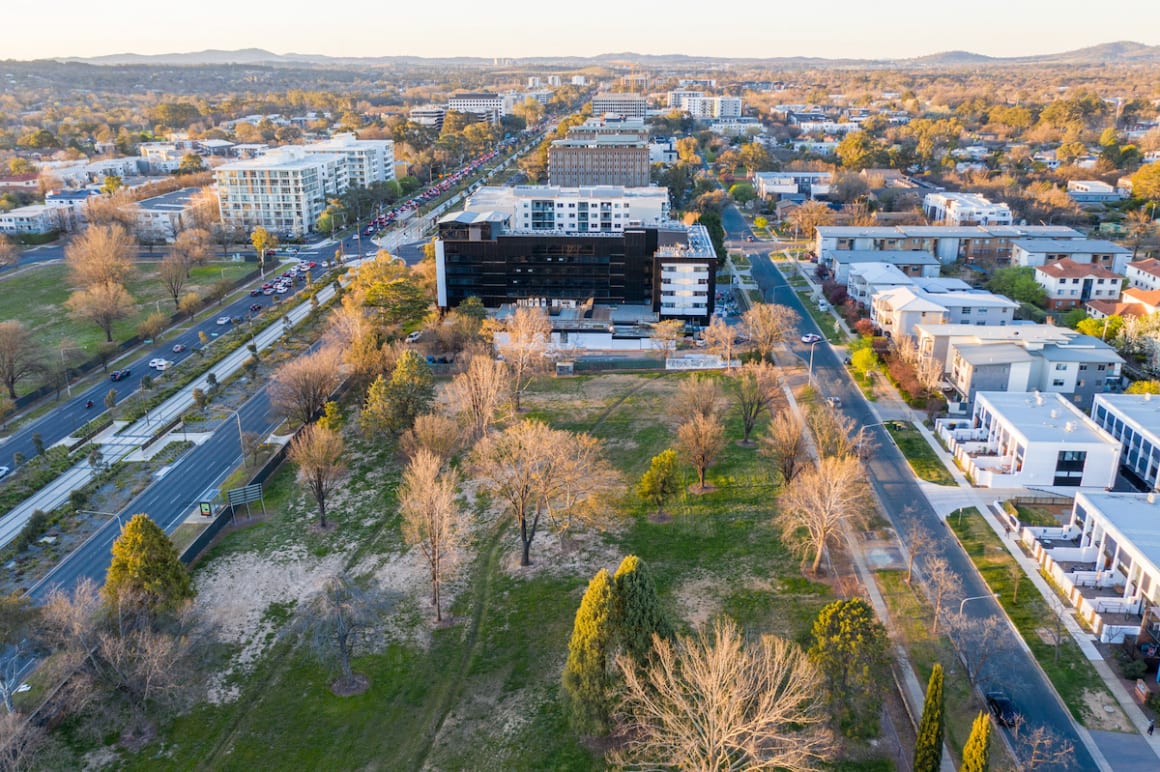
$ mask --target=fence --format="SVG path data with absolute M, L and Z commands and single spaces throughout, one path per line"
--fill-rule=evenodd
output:
M 618 357 L 602 357 L 600 358 L 583 358 L 575 360 L 575 372 L 592 372 L 612 370 L 664 370 L 664 360 L 652 357 L 644 358 Z

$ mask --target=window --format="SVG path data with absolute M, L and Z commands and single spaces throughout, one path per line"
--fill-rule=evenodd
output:
M 1066 382 L 1062 379 L 1054 379 L 1052 383 L 1053 387 L 1063 387 Z

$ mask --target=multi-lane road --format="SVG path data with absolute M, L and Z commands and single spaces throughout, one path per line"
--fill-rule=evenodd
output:
M 909 543 L 914 528 L 920 526 L 935 535 L 946 558 L 962 583 L 962 598 L 984 596 L 965 605 L 964 612 L 973 619 L 998 618 L 1004 623 L 991 655 L 980 670 L 979 683 L 983 689 L 1001 689 L 1011 696 L 1028 727 L 1046 726 L 1075 748 L 1069 766 L 1040 768 L 1095 770 L 1100 768 L 1073 727 L 1069 713 L 1015 631 L 1006 624 L 1001 608 L 946 526 L 925 497 L 903 455 L 877 420 L 859 389 L 854 385 L 837 353 L 825 342 L 815 345 L 812 354 L 813 377 L 823 395 L 840 397 L 843 412 L 854 419 L 872 441 L 875 452 L 866 462 L 868 476 L 882 506 L 904 543 Z M 774 267 L 767 254 L 749 254 L 753 275 L 766 301 L 790 306 L 803 320 L 790 348 L 805 362 L 811 359 L 811 347 L 798 339 L 806 333 L 821 334 L 796 293 Z M 729 240 L 746 245 L 751 232 L 738 212 L 730 206 L 722 217 Z M 1022 753 L 1027 748 L 1015 744 Z

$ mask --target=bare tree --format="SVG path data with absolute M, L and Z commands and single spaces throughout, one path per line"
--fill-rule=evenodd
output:
M 34 340 L 30 331 L 21 321 L 9 320 L 0 322 L 0 382 L 6 387 L 9 398 L 15 400 L 17 396 L 15 386 L 18 381 L 43 369 L 43 362 L 41 358 L 41 347 Z
M 201 228 L 192 228 L 183 230 L 176 235 L 171 253 L 187 266 L 197 265 L 201 265 L 208 261 L 212 249 L 210 232 Z
M 411 427 L 404 432 L 400 439 L 400 448 L 408 458 L 414 459 L 419 452 L 424 450 L 433 454 L 443 461 L 450 459 L 460 447 L 461 438 L 459 425 L 452 419 L 439 413 L 427 413 L 418 416 Z
M 818 454 L 824 457 L 846 458 L 859 455 L 859 439 L 862 433 L 855 430 L 855 421 L 828 404 L 814 406 L 807 415 L 807 421 L 814 438 Z
M 767 432 L 759 438 L 760 447 L 759 452 L 772 461 L 780 477 L 782 485 L 789 485 L 808 461 L 805 426 L 798 417 L 786 409 L 778 413 L 769 424 Z
M 127 290 L 119 284 L 108 284 L 102 283 L 74 292 L 65 303 L 70 315 L 79 320 L 96 324 L 105 334 L 105 342 L 112 342 L 112 327 L 116 322 L 129 317 L 135 310 L 134 300 Z
M 713 377 L 699 374 L 695 374 L 679 382 L 676 393 L 668 408 L 670 415 L 679 420 L 684 421 L 698 415 L 707 418 L 714 419 L 720 416 L 724 403 L 724 395 L 719 381 Z
M 737 401 L 737 411 L 742 421 L 743 431 L 743 444 L 751 446 L 750 436 L 761 416 L 770 412 L 776 395 L 777 381 L 773 368 L 763 362 L 758 364 L 747 365 L 739 370 L 736 375 Z
M 725 443 L 724 428 L 717 417 L 707 417 L 702 414 L 694 414 L 689 420 L 679 426 L 677 433 L 677 447 L 684 459 L 696 469 L 698 477 L 698 489 L 703 493 L 706 489 L 706 472 L 723 448 Z
M 122 285 L 132 272 L 136 245 L 129 233 L 121 225 L 114 224 L 106 226 L 91 225 L 65 248 L 65 257 L 73 282 L 80 287 L 89 288 L 98 285 Z
M 472 466 L 484 487 L 503 501 L 518 530 L 522 548 L 521 566 L 530 565 L 530 546 L 549 507 L 556 518 L 563 517 L 563 508 L 584 506 L 593 494 L 592 489 L 563 491 L 567 481 L 575 481 L 578 475 L 577 468 L 593 454 L 586 448 L 587 436 L 553 429 L 538 421 L 524 420 L 497 434 L 485 435 L 477 444 L 472 456 Z
M 138 214 L 140 209 L 127 190 L 122 189 L 106 195 L 92 196 L 85 201 L 85 219 L 91 226 L 119 226 L 128 233 L 132 233 L 139 220 Z
M 173 300 L 175 308 L 179 308 L 181 294 L 188 277 L 188 264 L 174 251 L 172 251 L 162 259 L 158 266 L 158 274 L 162 283 Z
M 466 370 L 454 377 L 447 390 L 447 395 L 454 411 L 461 417 L 469 437 L 476 438 L 484 436 L 492 426 L 501 407 L 511 393 L 512 385 L 510 373 L 504 363 L 483 355 L 477 355 L 472 357 Z
M 542 478 L 541 497 L 546 519 L 559 538 L 562 546 L 567 546 L 567 536 L 579 525 L 599 525 L 608 509 L 607 495 L 618 480 L 618 474 L 605 459 L 601 440 L 586 434 L 570 434 L 570 441 L 551 448 L 550 473 Z
M 729 325 L 720 317 L 714 316 L 703 332 L 707 350 L 723 358 L 727 368 L 731 368 L 736 341 L 737 331 Z
M 241 437 L 241 445 L 243 450 L 243 454 L 248 458 L 250 466 L 256 466 L 264 441 L 264 436 L 256 432 L 242 432 Z
M 3 267 L 16 264 L 19 260 L 21 256 L 21 250 L 18 244 L 6 235 L 0 234 L 0 267 Z
M 440 584 L 444 571 L 457 555 L 457 549 L 466 533 L 465 513 L 456 502 L 457 478 L 454 470 L 442 471 L 443 459 L 425 449 L 419 449 L 405 470 L 398 494 L 403 536 L 407 544 L 420 548 L 429 568 L 436 623 L 442 621 L 440 598 Z
M 1041 725 L 1029 730 L 1021 713 L 1017 714 L 1013 733 L 1016 739 L 1016 753 L 1022 763 L 1022 769 L 1032 772 L 1037 769 L 1045 768 L 1060 769 L 1074 769 L 1074 746 L 1072 741 L 1063 738 L 1047 726 Z
M 531 379 L 543 366 L 551 332 L 551 325 L 546 315 L 539 308 L 519 307 L 506 321 L 505 328 L 507 335 L 506 342 L 498 346 L 511 371 L 514 407 L 518 414 L 520 408 L 520 400 Z
M 943 612 L 943 602 L 949 596 L 955 596 L 961 594 L 962 586 L 960 577 L 952 568 L 946 558 L 939 555 L 925 559 L 923 568 L 926 575 L 928 589 L 934 602 L 934 612 L 932 624 L 932 635 L 937 633 L 940 619 Z
M 616 661 L 625 682 L 618 723 L 624 727 L 625 744 L 611 761 L 628 767 L 712 770 L 770 769 L 812 770 L 822 768 L 836 749 L 827 725 L 826 704 L 820 685 L 822 679 L 803 651 L 790 641 L 769 635 L 748 642 L 732 620 L 718 621 L 711 632 L 702 631 L 695 637 L 679 636 L 675 643 L 654 636 L 653 655 L 643 666 L 623 654 Z
M 869 490 L 859 462 L 852 458 L 823 457 L 816 466 L 805 469 L 787 486 L 779 502 L 779 512 L 775 520 L 781 528 L 786 542 L 797 545 L 799 551 L 805 555 L 813 553 L 812 572 L 818 574 L 824 552 L 828 545 L 839 537 L 844 524 L 863 519 L 869 503 Z
M 652 340 L 663 351 L 666 356 L 670 356 L 676 349 L 679 342 L 684 336 L 685 323 L 677 318 L 657 322 L 653 324 Z
M 985 667 L 993 657 L 1002 656 L 1006 638 L 1004 625 L 998 616 L 991 616 L 976 618 L 968 616 L 965 611 L 944 614 L 950 629 L 950 638 L 966 668 L 967 675 L 972 685 L 977 685 Z
M 339 384 L 341 377 L 339 370 L 341 356 L 335 347 L 323 347 L 313 354 L 290 360 L 273 373 L 268 389 L 272 406 L 300 425 L 308 423 L 318 414 Z
M 790 338 L 800 321 L 799 315 L 787 306 L 760 303 L 755 305 L 743 315 L 742 321 L 750 339 L 764 360 L 769 360 L 775 347 Z
M 910 532 L 906 543 L 907 555 L 907 569 L 906 582 L 909 586 L 912 582 L 914 568 L 917 556 L 933 554 L 940 546 L 934 535 L 920 520 L 916 514 L 909 512 L 906 517 L 910 522 Z
M 341 435 L 331 429 L 310 423 L 290 442 L 289 459 L 298 465 L 298 480 L 314 498 L 320 514 L 319 527 L 326 529 L 327 501 L 346 472 L 346 468 L 342 462 L 344 445 Z
M 362 639 L 379 627 L 394 605 L 394 599 L 374 589 L 364 588 L 346 573 L 341 573 L 327 580 L 322 589 L 307 605 L 295 623 L 295 629 L 308 640 L 317 656 L 325 663 L 335 663 L 340 673 L 338 680 L 332 684 L 332 690 L 342 696 L 361 692 L 368 682 L 365 676 L 353 672 L 352 659 Z

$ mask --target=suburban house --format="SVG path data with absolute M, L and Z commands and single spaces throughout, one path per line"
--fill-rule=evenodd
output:
M 919 351 L 925 357 L 932 357 L 942 363 L 944 373 L 950 373 L 952 360 L 951 345 L 958 343 L 974 344 L 987 343 L 1025 342 L 1028 346 L 1054 342 L 1065 342 L 1078 335 L 1076 331 L 1063 327 L 1036 323 L 1018 319 L 1004 326 L 979 326 L 972 324 L 931 323 L 918 325 L 915 330 L 916 339 Z
M 1075 608 L 1077 614 L 1098 636 L 1101 643 L 1121 643 L 1129 636 L 1135 637 L 1137 646 L 1155 655 L 1160 637 L 1160 620 L 1157 609 L 1160 598 L 1160 497 L 1153 493 L 1125 493 L 1080 490 L 1076 493 L 1070 522 L 1062 528 L 1024 527 L 1021 537 L 1046 574 Z
M 1121 472 L 1138 487 L 1149 490 L 1160 489 L 1160 397 L 1149 394 L 1102 394 L 1095 397 L 1091 415 L 1095 422 L 1122 443 Z
M 1131 287 L 1123 290 L 1119 302 L 1110 302 L 1091 300 L 1086 305 L 1086 311 L 1094 318 L 1105 318 L 1113 315 L 1128 316 L 1147 316 L 1160 311 L 1160 289 L 1148 290 Z
M 1124 192 L 1104 182 L 1091 180 L 1070 180 L 1067 187 L 1067 193 L 1077 204 L 1100 204 L 1119 201 L 1125 198 Z
M 0 211 L 0 233 L 17 236 L 22 235 L 43 235 L 48 234 L 60 228 L 59 212 L 52 207 L 41 204 L 23 206 L 7 211 Z
M 1155 258 L 1149 258 L 1128 263 L 1124 272 L 1130 287 L 1148 290 L 1160 289 L 1160 261 Z
M 923 214 L 932 222 L 958 226 L 971 225 L 1010 225 L 1012 221 L 1012 212 L 1007 204 L 997 204 L 978 194 L 938 192 L 925 194 L 923 205 Z
M 1054 240 L 1083 239 L 1082 234 L 1070 227 L 1058 226 L 1018 226 L 1014 225 L 990 226 L 820 226 L 815 231 L 815 254 L 825 262 L 834 251 L 922 251 L 935 256 L 941 263 L 951 263 L 957 260 L 993 260 L 1001 262 L 1011 260 L 1012 244 L 1017 239 Z
M 1058 261 L 1034 267 L 1035 280 L 1046 292 L 1048 310 L 1064 310 L 1079 307 L 1091 300 L 1117 301 L 1120 296 L 1123 277 L 1098 264 L 1077 263 L 1068 257 Z
M 833 176 L 832 172 L 800 171 L 785 171 L 781 172 L 761 172 L 752 174 L 752 180 L 760 198 L 780 200 L 784 198 L 800 201 L 819 197 L 829 193 Z
M 1120 443 L 1060 394 L 1001 392 L 978 392 L 971 419 L 944 418 L 936 420 L 936 431 L 976 485 L 983 487 L 1022 487 L 1033 486 L 1110 489 L 1114 484 L 1119 464 Z
M 822 263 L 830 270 L 834 281 L 843 284 L 847 284 L 849 271 L 852 265 L 873 263 L 878 264 L 884 263 L 892 265 L 907 276 L 938 277 L 940 272 L 940 262 L 928 253 L 920 251 L 886 251 L 852 250 L 830 252 Z
M 1132 252 L 1130 249 L 1106 240 L 1077 238 L 1068 240 L 1048 239 L 1019 239 L 1013 242 L 1011 259 L 1013 265 L 1036 267 L 1068 259 L 1077 263 L 1099 265 L 1119 275 L 1124 275 Z
M 930 290 L 917 286 L 890 288 L 871 297 L 870 319 L 887 335 L 915 335 L 915 325 L 941 323 L 966 323 L 981 326 L 1002 326 L 1011 322 L 1018 304 L 1008 298 L 981 290 L 943 290 L 937 287 Z
M 1115 350 L 1099 339 L 1090 336 L 1075 334 L 1066 341 L 1037 344 L 1024 340 L 1018 342 L 1004 341 L 977 342 L 965 339 L 950 344 L 950 366 L 948 381 L 958 399 L 948 398 L 948 411 L 959 412 L 966 410 L 979 392 L 990 391 L 1022 392 L 1035 391 L 1068 395 L 1073 403 L 1085 409 L 1091 406 L 1094 396 L 1120 389 L 1123 360 Z

